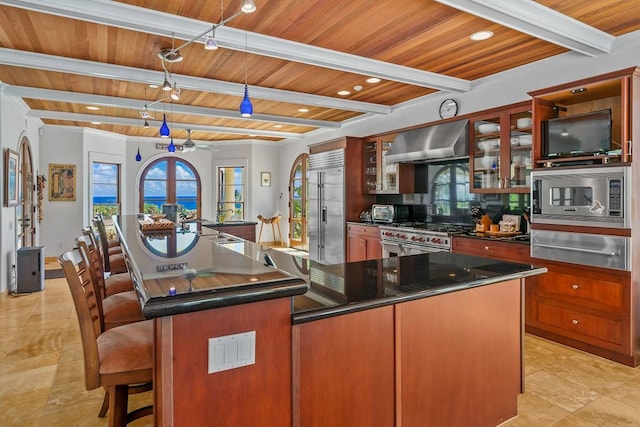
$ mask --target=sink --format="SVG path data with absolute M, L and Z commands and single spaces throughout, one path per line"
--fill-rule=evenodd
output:
M 216 234 L 212 234 L 202 235 L 201 237 L 211 241 L 217 244 L 234 243 L 242 242 L 243 240 L 240 238 L 222 233 L 218 233 Z

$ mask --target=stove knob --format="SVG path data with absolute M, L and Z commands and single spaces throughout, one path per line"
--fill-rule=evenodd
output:
M 416 241 L 417 240 L 415 236 L 412 236 L 411 239 L 412 241 Z
M 420 242 L 425 242 L 425 239 L 423 237 L 419 237 L 417 240 Z

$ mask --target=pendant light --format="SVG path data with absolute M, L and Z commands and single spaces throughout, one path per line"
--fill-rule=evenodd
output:
M 213 26 L 212 29 L 211 35 L 208 36 L 205 42 L 204 48 L 207 50 L 214 50 L 218 49 L 218 45 L 215 39 L 215 26 Z
M 166 114 L 163 114 L 163 121 L 159 131 L 161 137 L 165 138 L 169 137 L 170 131 L 166 121 Z
M 247 35 L 247 31 L 245 31 L 245 80 L 244 97 L 240 105 L 240 112 L 242 117 L 251 117 L 253 113 L 253 107 L 249 97 L 248 90 L 247 78 L 248 70 L 248 50 Z
M 139 118 L 138 120 L 137 127 L 138 131 L 137 146 L 137 153 L 135 157 L 136 162 L 140 162 L 142 160 L 142 156 L 141 156 L 139 147 L 140 137 L 139 122 Z M 146 118 L 145 121 L 146 123 Z
M 245 14 L 252 13 L 257 9 L 253 0 L 244 0 L 241 9 Z
M 168 151 L 169 152 L 174 153 L 176 150 L 173 139 L 173 135 L 172 134 L 169 146 L 167 147 Z M 173 111 L 172 113 L 173 107 L 173 101 L 171 104 L 171 114 L 172 128 L 173 126 Z
M 143 127 L 144 125 L 144 128 L 149 128 L 150 126 L 150 125 L 147 119 L 145 119 L 144 123 Z

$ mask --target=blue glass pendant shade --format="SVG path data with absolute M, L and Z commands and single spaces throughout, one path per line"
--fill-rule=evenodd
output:
M 139 162 L 142 160 L 142 157 L 140 153 L 139 148 L 138 147 L 137 155 L 136 153 L 135 159 L 138 163 Z
M 171 138 L 170 144 L 168 146 L 168 151 L 172 153 L 176 151 L 176 148 L 173 141 L 173 138 Z
M 253 107 L 248 94 L 248 87 L 245 83 L 245 86 L 244 97 L 240 105 L 240 110 L 242 118 L 243 117 L 250 117 L 253 113 Z
M 163 117 L 163 121 L 159 131 L 161 137 L 168 137 L 170 133 L 170 130 L 167 124 L 166 119 L 166 114 L 164 114 Z

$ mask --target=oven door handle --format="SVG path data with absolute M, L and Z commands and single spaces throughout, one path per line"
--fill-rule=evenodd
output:
M 583 248 L 579 248 L 562 246 L 546 244 L 538 243 L 533 243 L 533 245 L 545 248 L 553 249 L 557 249 L 577 252 L 594 254 L 612 256 L 617 256 L 616 252 L 612 251 L 606 251 L 598 250 Z

